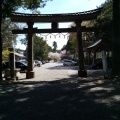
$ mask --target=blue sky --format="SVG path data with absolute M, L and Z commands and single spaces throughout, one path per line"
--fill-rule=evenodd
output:
M 43 8 L 38 9 L 40 10 L 41 14 L 52 14 L 67 13 L 81 12 L 90 10 L 95 9 L 103 3 L 106 1 L 104 0 L 52 0 L 54 1 L 49 1 L 47 2 L 45 7 Z M 63 35 L 59 35 L 61 36 L 54 34 L 56 35 L 56 39 L 55 36 L 51 35 L 51 39 L 49 35 L 48 36 L 46 39 L 48 44 L 52 47 L 53 40 L 54 41 L 56 41 L 58 46 L 58 49 L 61 49 L 63 45 L 65 45 L 66 44 L 68 39 L 67 40 L 67 35 L 65 38 Z M 50 28 L 50 24 L 34 24 L 34 27 L 41 28 Z M 70 27 L 71 23 L 60 23 L 59 26 L 61 28 Z M 23 45 L 18 44 L 17 47 L 18 48 L 25 49 L 25 46 Z M 24 12 L 28 13 L 30 11 L 20 10 L 20 12 L 26 13 Z M 43 36 L 47 34 L 48 33 L 44 34 L 43 35 Z M 67 34 L 66 32 L 64 35 Z

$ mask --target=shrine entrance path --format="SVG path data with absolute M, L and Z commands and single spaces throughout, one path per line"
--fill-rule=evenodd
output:
M 42 81 L 38 80 L 35 81 L 31 80 L 25 80 L 21 82 L 19 81 L 4 85 L 0 85 L 0 120 L 55 120 L 120 120 L 120 113 L 119 115 L 120 107 L 120 80 L 104 80 L 102 77 L 98 76 L 90 76 L 86 78 L 81 78 L 76 76 L 75 73 L 75 69 L 77 69 L 77 67 L 74 68 L 70 67 L 65 67 L 67 72 L 72 77 L 65 77 L 64 75 L 60 78 L 55 80 L 55 76 L 53 81 L 52 79 L 51 81 L 47 81 L 48 77 Z M 63 67 L 61 66 L 61 69 L 56 65 L 62 65 L 59 63 L 55 65 L 57 66 L 52 67 L 52 66 L 48 69 L 46 68 L 47 64 L 43 66 L 48 70 L 56 70 L 56 72 L 58 67 L 58 71 L 62 70 Z M 35 71 L 38 71 L 37 67 Z M 42 67 L 39 69 L 42 69 L 43 65 Z M 72 72 L 68 72 L 69 70 Z
M 34 69 L 33 69 L 35 73 L 35 78 L 30 79 L 26 79 L 26 75 L 27 74 L 23 73 L 19 76 L 19 80 L 15 82 L 25 82 L 29 81 L 27 82 L 31 81 L 35 82 L 40 81 L 38 82 L 43 81 L 56 81 L 62 79 L 74 78 L 78 77 L 78 71 L 79 67 L 77 66 L 63 66 L 63 63 L 59 62 L 53 63 L 52 61 L 51 63 L 47 63 L 43 65 L 40 67 L 34 67 Z M 97 79 L 99 78 L 103 78 L 103 71 L 101 70 L 94 70 L 88 69 L 87 72 L 88 72 L 88 76 L 91 77 L 97 77 Z

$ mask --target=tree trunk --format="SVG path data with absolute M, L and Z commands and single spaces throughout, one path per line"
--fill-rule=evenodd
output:
M 0 0 L 0 82 L 2 79 L 2 36 L 1 32 L 3 31 L 1 31 L 2 19 L 2 0 Z
M 120 32 L 120 7 L 119 3 L 120 5 L 120 0 L 113 0 L 113 48 L 112 53 L 113 57 L 112 55 L 113 60 L 112 58 L 113 61 L 112 72 L 113 77 L 118 76 L 120 76 L 120 34 L 119 36 Z

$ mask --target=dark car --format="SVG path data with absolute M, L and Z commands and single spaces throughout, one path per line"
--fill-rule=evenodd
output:
M 20 68 L 20 71 L 25 72 L 27 71 L 27 65 L 25 63 L 18 61 L 16 61 L 15 64 L 15 68 Z M 9 68 L 9 62 L 4 62 L 2 65 L 3 70 L 5 70 L 5 69 Z
M 102 60 L 101 60 L 97 62 L 90 67 L 93 69 L 103 69 L 103 64 Z M 111 69 L 112 67 L 112 60 L 108 59 L 110 60 L 107 60 L 108 69 Z
M 99 61 L 95 63 L 90 67 L 93 69 L 103 69 L 103 65 L 102 61 Z
M 45 64 L 46 63 L 45 60 L 40 61 L 43 63 L 41 64 Z

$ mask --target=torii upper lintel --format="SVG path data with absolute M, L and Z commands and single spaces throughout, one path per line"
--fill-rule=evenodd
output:
M 96 9 L 88 11 L 83 12 L 71 13 L 55 14 L 32 14 L 16 13 L 12 13 L 10 16 L 12 22 L 18 22 L 25 23 L 30 21 L 34 23 L 46 23 L 61 22 L 69 22 L 80 21 L 78 20 L 82 21 L 86 21 L 96 19 L 99 14 L 101 13 L 102 9 L 103 8 L 99 8 L 97 9 Z

